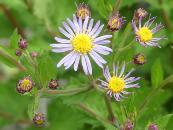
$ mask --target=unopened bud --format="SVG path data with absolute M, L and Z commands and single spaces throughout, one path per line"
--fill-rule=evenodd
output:
M 125 22 L 124 17 L 120 17 L 118 12 L 117 14 L 116 12 L 116 14 L 110 17 L 108 22 L 107 27 L 109 30 L 113 32 L 121 29 L 122 26 Z
M 146 17 L 148 14 L 148 12 L 142 8 L 137 8 L 139 9 L 135 10 L 134 14 L 134 18 L 132 18 L 136 21 L 138 21 L 140 17 L 141 18 L 146 18 Z
M 133 124 L 130 120 L 127 120 L 123 126 L 122 126 L 121 130 L 133 130 L 134 125 Z
M 88 5 L 84 3 L 80 3 L 77 8 L 76 15 L 78 19 L 80 16 L 83 21 L 87 16 L 90 17 L 91 17 L 91 12 Z
M 39 113 L 35 114 L 35 115 L 33 119 L 34 124 L 40 126 L 44 125 L 45 121 L 45 118 L 43 113 Z
M 28 45 L 27 41 L 25 39 L 21 38 L 19 42 L 18 41 L 19 48 L 24 49 L 26 49 Z
M 34 58 L 36 58 L 38 55 L 38 53 L 34 51 L 34 52 L 31 53 L 31 57 Z
M 146 58 L 144 54 L 140 53 L 136 55 L 135 55 L 133 59 L 134 64 L 141 65 L 145 64 L 146 62 Z
M 158 130 L 158 126 L 155 124 L 151 124 L 148 126 L 148 130 Z
M 58 89 L 56 88 L 60 86 L 59 85 L 58 80 L 56 80 L 52 79 L 49 83 L 48 87 L 51 89 Z
M 15 53 L 17 57 L 18 56 L 21 56 L 22 54 L 22 50 L 20 49 L 16 49 Z
M 19 81 L 16 88 L 19 93 L 23 94 L 27 92 L 30 92 L 32 89 L 34 85 L 34 82 L 32 80 L 30 76 L 28 76 L 20 80 Z

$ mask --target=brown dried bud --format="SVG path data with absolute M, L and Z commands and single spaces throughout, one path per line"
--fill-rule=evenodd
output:
M 77 8 L 76 15 L 78 19 L 80 16 L 83 21 L 87 16 L 90 17 L 91 17 L 91 12 L 88 5 L 84 3 L 80 3 Z
M 113 32 L 121 29 L 122 26 L 125 22 L 126 21 L 122 19 L 124 19 L 124 17 L 119 17 L 119 13 L 116 13 L 116 14 L 110 17 L 108 22 L 107 27 L 109 30 Z
M 38 53 L 34 51 L 34 52 L 31 53 L 31 57 L 34 58 L 36 58 L 38 55 Z
M 127 120 L 123 126 L 122 125 L 121 130 L 133 130 L 134 125 L 133 124 L 130 120 Z
M 43 113 L 39 113 L 35 114 L 35 115 L 33 119 L 33 123 L 39 126 L 45 125 L 44 124 L 45 122 L 45 118 Z
M 138 54 L 134 56 L 133 60 L 134 64 L 141 65 L 145 64 L 146 62 L 146 58 L 144 54 L 140 53 L 138 53 Z
M 28 45 L 27 41 L 24 39 L 22 37 L 18 43 L 19 48 L 24 49 L 26 49 Z
M 134 20 L 137 21 L 140 19 L 138 18 L 146 18 L 146 17 L 148 14 L 148 12 L 142 8 L 138 8 L 140 9 L 135 10 L 134 16 Z
M 34 83 L 31 78 L 32 77 L 28 76 L 26 77 L 21 80 L 19 80 L 19 81 L 16 88 L 19 93 L 23 94 L 27 92 L 30 92 L 32 89 L 34 85 Z
M 18 56 L 21 56 L 22 54 L 22 50 L 20 49 L 16 49 L 15 53 L 17 57 Z
M 148 130 L 158 130 L 158 128 L 156 124 L 151 124 L 148 126 Z
M 49 83 L 48 87 L 51 89 L 57 89 L 58 86 L 59 88 L 59 85 L 58 80 L 51 79 L 51 81 Z

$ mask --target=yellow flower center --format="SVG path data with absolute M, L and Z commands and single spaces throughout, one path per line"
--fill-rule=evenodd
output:
M 111 25 L 112 23 L 112 28 L 119 28 L 121 26 L 121 22 L 116 18 L 112 20 Z
M 89 14 L 88 10 L 84 8 L 84 9 L 79 10 L 78 15 L 83 19 L 87 16 L 89 16 Z
M 141 38 L 139 39 L 143 42 L 147 42 L 151 40 L 153 36 L 152 31 L 147 27 L 143 27 L 141 28 L 140 28 L 138 32 L 137 31 L 137 35 Z
M 124 89 L 125 85 L 124 79 L 116 77 L 117 76 L 114 76 L 110 79 L 108 87 L 113 93 L 118 93 L 122 91 Z
M 73 49 L 77 52 L 84 54 L 90 52 L 93 46 L 92 44 L 92 40 L 90 36 L 86 34 L 82 33 L 80 34 L 78 34 L 73 38 L 72 43 Z
M 21 84 L 23 86 L 27 86 L 31 84 L 30 81 L 31 80 L 25 79 L 24 79 Z
M 144 63 L 145 61 L 145 57 L 143 55 L 139 55 L 137 58 L 137 61 L 141 62 L 139 63 Z

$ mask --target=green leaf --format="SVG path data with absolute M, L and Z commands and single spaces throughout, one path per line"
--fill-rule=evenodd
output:
M 10 39 L 10 43 L 9 48 L 13 50 L 14 50 L 18 48 L 18 44 L 20 37 L 20 35 L 18 35 L 17 29 L 15 29 Z
M 162 80 L 163 80 L 163 76 L 164 74 L 160 59 L 159 57 L 158 60 L 157 58 L 151 68 L 151 78 L 152 86 L 154 87 L 158 87 Z
M 158 125 L 160 130 L 165 130 L 163 129 L 168 130 L 167 128 L 166 128 L 170 120 L 173 119 L 173 114 L 168 114 L 164 116 L 158 119 L 157 119 L 155 123 Z

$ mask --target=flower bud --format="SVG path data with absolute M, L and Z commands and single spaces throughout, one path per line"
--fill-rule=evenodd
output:
M 45 121 L 45 118 L 43 113 L 39 113 L 35 114 L 35 115 L 33 119 L 33 123 L 36 125 L 40 126 L 44 125 Z
M 49 83 L 48 87 L 51 89 L 58 89 L 56 88 L 60 86 L 59 85 L 58 80 L 56 80 L 52 79 Z
M 126 21 L 122 19 L 124 19 L 124 17 L 119 17 L 119 13 L 116 13 L 116 14 L 110 17 L 108 22 L 107 27 L 109 30 L 113 32 L 121 29 L 122 26 L 125 22 Z
M 156 124 L 151 124 L 148 126 L 148 130 L 158 130 L 158 128 Z
M 28 45 L 27 41 L 24 39 L 22 37 L 18 43 L 19 48 L 24 49 L 26 49 Z
M 23 94 L 27 92 L 30 92 L 32 89 L 34 85 L 34 82 L 32 80 L 30 76 L 28 76 L 20 80 L 19 81 L 16 88 L 19 93 Z
M 21 56 L 22 54 L 22 50 L 20 49 L 16 49 L 15 53 L 17 57 L 18 56 Z
M 36 58 L 38 55 L 38 53 L 34 51 L 31 53 L 31 57 L 34 58 Z
M 134 125 L 133 124 L 130 120 L 127 120 L 121 129 L 122 130 L 133 130 Z
M 139 9 L 135 10 L 134 16 L 134 20 L 137 21 L 138 21 L 139 18 L 145 18 L 148 14 L 148 12 L 142 8 L 137 8 Z
M 87 4 L 83 3 L 80 3 L 77 8 L 76 15 L 78 19 L 80 16 L 83 21 L 87 16 L 91 17 L 91 12 Z
M 146 62 L 146 58 L 144 54 L 140 53 L 138 53 L 138 54 L 134 56 L 133 60 L 134 64 L 141 65 L 145 64 Z

